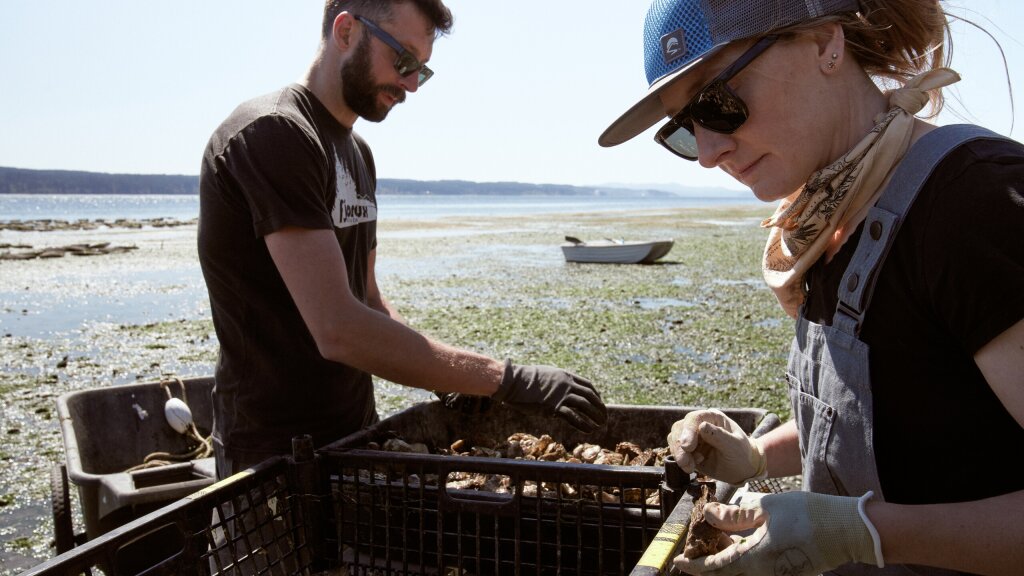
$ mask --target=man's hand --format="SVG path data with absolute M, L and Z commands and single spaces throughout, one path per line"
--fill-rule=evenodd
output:
M 491 398 L 495 401 L 504 403 L 524 411 L 530 411 L 559 416 L 581 431 L 590 432 L 603 425 L 607 418 L 607 410 L 599 394 L 590 381 L 558 368 L 548 366 L 516 365 L 506 360 L 504 374 L 498 389 Z
M 674 559 L 674 566 L 682 572 L 695 575 L 706 574 L 717 576 L 775 576 L 779 574 L 790 576 L 814 576 L 851 562 L 884 566 L 878 534 L 864 512 L 865 502 L 872 496 L 872 491 L 859 498 L 796 491 L 768 495 L 753 493 L 745 495 L 739 506 L 711 503 L 704 507 L 705 518 L 711 525 L 728 532 L 756 529 L 751 535 L 743 537 L 733 534 L 731 546 L 713 555 L 690 559 L 680 555 Z
M 696 472 L 732 484 L 740 484 L 750 480 L 765 478 L 767 464 L 763 449 L 757 441 L 747 436 L 739 425 L 718 409 L 691 411 L 681 420 L 674 423 L 667 439 L 669 447 L 678 465 L 687 473 Z

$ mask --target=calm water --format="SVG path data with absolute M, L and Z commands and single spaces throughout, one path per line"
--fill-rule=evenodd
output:
M 92 220 L 103 219 L 146 219 L 162 217 L 183 220 L 195 219 L 198 214 L 198 195 L 38 195 L 0 194 L 0 221 L 49 219 L 74 221 L 80 219 Z
M 524 215 L 546 213 L 621 211 L 758 203 L 751 195 L 738 193 L 734 196 L 685 197 L 680 196 L 658 197 L 508 196 L 423 196 L 383 195 L 378 198 L 380 218 L 385 219 L 432 219 L 453 216 L 490 215 Z M 51 219 L 57 220 L 136 219 L 166 218 L 181 220 L 198 218 L 199 203 L 197 195 L 34 195 L 0 194 L 0 221 Z

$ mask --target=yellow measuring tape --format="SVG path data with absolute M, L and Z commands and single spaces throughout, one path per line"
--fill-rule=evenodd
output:
M 687 524 L 666 522 L 647 548 L 637 565 L 639 567 L 655 568 L 659 570 L 665 566 L 673 552 L 678 546 L 680 539 L 687 529 Z
M 233 483 L 243 478 L 253 475 L 254 471 L 251 469 L 246 469 L 211 485 L 187 496 L 188 499 L 192 500 L 200 498 L 225 486 Z

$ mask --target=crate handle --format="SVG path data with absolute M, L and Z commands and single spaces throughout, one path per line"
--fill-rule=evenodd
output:
M 521 490 L 515 490 L 507 494 L 497 494 L 489 492 L 480 492 L 478 498 L 469 498 L 460 496 L 455 493 L 455 489 L 449 489 L 446 480 L 452 471 L 466 471 L 457 466 L 444 462 L 439 464 L 439 508 L 447 511 L 481 513 L 497 513 L 508 510 L 505 515 L 516 514 L 520 508 Z M 509 477 L 511 486 L 519 486 L 519 475 L 507 470 L 501 475 Z M 501 499 L 487 500 L 488 496 Z

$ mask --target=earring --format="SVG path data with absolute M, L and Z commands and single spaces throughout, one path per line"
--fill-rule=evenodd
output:
M 839 57 L 837 53 L 833 52 L 831 55 L 831 60 L 826 64 L 829 70 L 834 70 L 836 65 L 836 64 L 835 60 Z

